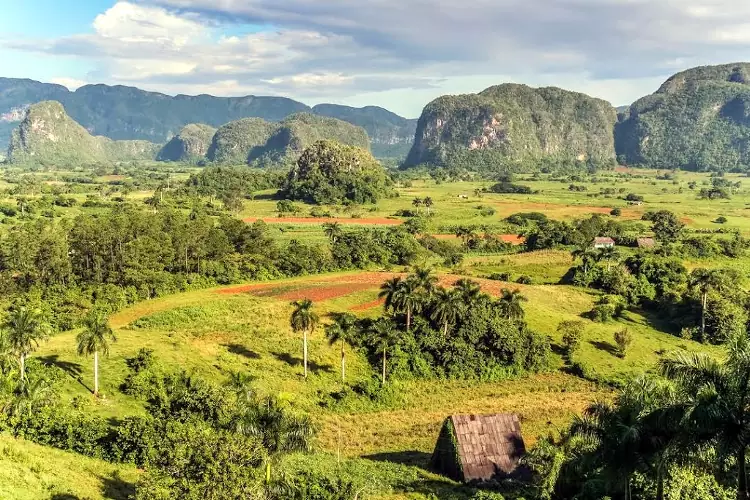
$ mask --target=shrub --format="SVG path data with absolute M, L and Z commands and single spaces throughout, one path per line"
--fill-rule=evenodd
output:
M 614 340 L 617 346 L 618 354 L 621 358 L 625 358 L 628 348 L 631 344 L 633 340 L 632 336 L 628 329 L 625 329 L 614 332 Z
M 580 345 L 585 328 L 585 324 L 583 321 L 573 320 L 565 320 L 560 323 L 557 328 L 557 331 L 562 334 L 563 347 L 569 359 L 580 346 Z
M 500 273 L 495 273 L 491 274 L 487 277 L 488 279 L 507 282 L 511 281 L 511 273 L 509 272 L 498 272 Z
M 728 222 L 728 219 L 724 216 L 718 216 L 720 217 L 716 218 L 714 222 L 718 224 L 724 224 Z
M 618 217 L 622 215 L 622 209 L 618 207 L 615 208 L 614 208 L 610 211 L 610 215 Z
M 529 285 L 533 284 L 533 278 L 527 275 L 522 275 L 515 281 L 519 284 L 524 284 Z

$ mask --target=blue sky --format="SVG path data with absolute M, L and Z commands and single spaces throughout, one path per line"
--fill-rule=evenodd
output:
M 442 94 L 475 92 L 502 82 L 526 83 L 535 86 L 554 85 L 604 98 L 619 106 L 654 91 L 665 78 L 675 72 L 695 65 L 734 62 L 746 58 L 750 48 L 750 2 L 739 0 L 473 0 L 470 10 L 464 0 L 145 0 L 0 0 L 3 27 L 0 36 L 1 76 L 31 78 L 75 87 L 88 83 L 124 84 L 171 94 L 258 95 L 284 95 L 311 104 L 330 102 L 353 105 L 379 105 L 413 118 L 427 102 Z

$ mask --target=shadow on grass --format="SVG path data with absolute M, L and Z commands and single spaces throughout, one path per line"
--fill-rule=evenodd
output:
M 608 342 L 602 341 L 589 341 L 589 344 L 600 350 L 604 351 L 616 357 L 619 357 L 619 352 L 616 346 L 613 345 Z
M 430 466 L 431 454 L 419 451 L 400 451 L 398 452 L 391 452 L 379 453 L 361 457 L 363 458 L 379 462 L 387 462 L 410 466 L 415 466 L 430 471 Z
M 50 500 L 82 500 L 77 496 L 72 494 L 64 493 L 56 493 L 58 494 L 53 494 L 50 498 Z
M 283 362 L 292 367 L 301 366 L 303 365 L 303 359 L 299 358 L 287 353 L 272 352 L 271 354 L 278 360 Z M 308 369 L 315 374 L 322 372 L 329 373 L 333 373 L 333 367 L 329 364 L 322 365 L 312 360 L 308 360 Z
M 127 500 L 134 497 L 136 492 L 135 485 L 136 484 L 123 480 L 116 471 L 113 477 L 102 477 L 102 493 L 105 498 L 110 498 L 116 500 Z
M 553 353 L 560 356 L 565 356 L 566 352 L 563 346 L 562 346 L 558 344 L 552 343 L 551 342 L 550 347 Z
M 82 371 L 82 364 L 60 360 L 58 355 L 49 355 L 47 356 L 43 356 L 38 358 L 42 363 L 48 366 L 55 366 L 61 369 L 74 379 L 89 392 L 93 393 L 93 389 L 84 383 L 81 377 Z
M 257 360 L 261 358 L 260 354 L 257 353 L 248 349 L 244 345 L 233 343 L 235 344 L 222 344 L 230 353 L 238 355 L 244 357 L 248 359 Z

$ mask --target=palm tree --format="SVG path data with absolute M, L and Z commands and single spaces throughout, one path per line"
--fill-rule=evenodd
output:
M 415 286 L 425 292 L 428 296 L 432 294 L 438 282 L 438 278 L 433 273 L 432 269 L 425 267 L 415 267 L 413 274 L 406 280 L 414 280 Z
M 7 332 L 0 332 L 0 372 L 3 376 L 7 375 L 12 371 L 13 367 L 16 363 L 15 359 L 16 355 Z
M 315 431 L 314 425 L 307 415 L 298 416 L 289 412 L 276 398 L 269 397 L 261 401 L 245 407 L 243 414 L 234 422 L 235 431 L 258 440 L 265 449 L 269 457 L 266 461 L 266 484 L 270 483 L 272 462 L 277 460 L 282 455 L 288 453 L 310 451 Z
M 597 259 L 599 255 L 598 251 L 592 247 L 588 246 L 587 247 L 579 248 L 573 251 L 572 254 L 573 258 L 581 259 L 583 268 L 584 274 L 587 274 L 591 266 Z
M 422 305 L 422 298 L 419 293 L 417 281 L 411 279 L 407 279 L 400 282 L 395 293 L 392 298 L 394 309 L 400 312 L 406 312 L 406 324 L 407 332 L 409 332 L 411 326 L 412 314 L 420 310 Z
M 430 210 L 434 203 L 431 197 L 425 197 L 422 202 L 425 207 L 426 207 L 428 217 L 430 214 Z
M 465 278 L 463 278 L 456 281 L 454 284 L 455 289 L 460 293 L 466 303 L 469 304 L 478 300 L 481 295 L 481 286 L 475 281 Z
M 694 442 L 713 442 L 724 452 L 732 453 L 736 456 L 738 465 L 737 496 L 738 500 L 745 500 L 749 499 L 748 492 L 746 455 L 750 441 L 750 395 L 750 342 L 746 334 L 734 336 L 727 344 L 728 356 L 723 362 L 705 353 L 676 353 L 673 358 L 659 360 L 659 369 L 662 375 L 675 382 L 685 399 L 682 405 L 685 434 L 691 437 Z
M 593 462 L 587 465 L 587 469 L 599 469 L 608 488 L 612 488 L 612 493 L 618 494 L 627 500 L 631 499 L 631 480 L 634 473 L 641 468 L 655 469 L 657 478 L 657 500 L 663 500 L 663 477 L 671 457 L 669 451 L 676 435 L 672 421 L 666 428 L 663 410 L 674 401 L 674 392 L 671 386 L 651 379 L 641 378 L 631 383 L 610 403 L 595 402 L 586 409 L 583 416 L 575 418 L 570 434 L 586 439 L 593 447 L 587 459 Z
M 355 340 L 358 332 L 357 325 L 357 317 L 349 312 L 335 315 L 334 323 L 326 326 L 326 335 L 331 345 L 339 342 L 341 346 L 341 373 L 342 383 L 345 383 L 346 373 L 346 356 L 345 347 L 347 343 L 352 344 Z
M 388 317 L 381 317 L 373 324 L 370 333 L 372 336 L 372 341 L 378 351 L 382 351 L 382 383 L 384 386 L 386 382 L 387 364 L 387 352 L 398 340 L 398 332 L 394 327 L 393 323 Z
M 464 298 L 459 290 L 448 290 L 444 288 L 439 288 L 435 294 L 431 318 L 438 323 L 442 323 L 444 336 L 447 337 L 449 324 L 455 322 L 461 314 L 465 306 Z
M 290 322 L 293 329 L 296 333 L 303 332 L 303 354 L 304 376 L 307 379 L 308 371 L 308 347 L 307 342 L 308 334 L 314 330 L 319 321 L 318 315 L 312 309 L 314 303 L 308 298 L 291 303 L 295 308 L 292 313 Z
M 620 253 L 618 249 L 614 247 L 604 247 L 598 250 L 597 260 L 601 260 L 606 261 L 607 265 L 607 269 L 609 272 L 611 265 L 611 261 L 617 261 L 620 257 Z
M 6 401 L 2 408 L 3 412 L 11 416 L 20 416 L 29 417 L 43 407 L 50 403 L 56 394 L 46 379 L 40 377 L 22 386 L 15 392 L 14 397 Z
M 412 205 L 416 208 L 417 208 L 417 212 L 420 213 L 421 211 L 421 206 L 423 205 L 423 201 L 422 199 L 417 197 L 412 201 Z
M 721 274 L 713 270 L 698 268 L 691 273 L 689 282 L 689 286 L 698 290 L 701 295 L 701 333 L 705 337 L 706 322 L 707 300 L 709 292 L 722 286 Z
M 84 330 L 76 337 L 78 355 L 94 355 L 94 396 L 98 396 L 98 366 L 99 352 L 108 357 L 109 351 L 110 341 L 116 342 L 116 338 L 105 314 L 101 312 L 93 312 L 85 319 Z
M 524 313 L 522 303 L 529 300 L 518 289 L 511 291 L 502 288 L 500 299 L 499 297 L 499 304 L 506 318 L 512 320 L 517 321 L 523 319 Z
M 25 363 L 27 356 L 39 346 L 40 341 L 45 340 L 48 336 L 47 326 L 43 323 L 41 313 L 37 310 L 33 310 L 22 306 L 11 311 L 6 320 L 3 326 L 8 333 L 8 338 L 13 351 L 19 360 L 21 386 L 23 386 L 25 379 Z
M 385 299 L 384 304 L 384 309 L 387 311 L 395 307 L 394 298 L 398 293 L 400 285 L 401 287 L 402 278 L 398 277 L 394 277 L 388 280 L 387 280 L 381 285 L 379 295 L 378 293 L 378 298 Z
M 325 234 L 334 245 L 338 238 L 342 235 L 343 231 L 340 224 L 337 222 L 329 222 L 322 225 Z

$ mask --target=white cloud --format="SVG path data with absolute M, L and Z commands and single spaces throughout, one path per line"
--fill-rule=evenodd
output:
M 89 75 L 90 81 L 134 85 L 167 93 L 262 94 L 286 95 L 313 102 L 328 101 L 382 105 L 413 117 L 426 102 L 443 93 L 471 92 L 505 81 L 562 86 L 589 93 L 621 105 L 655 89 L 664 78 L 675 71 L 699 64 L 730 62 L 745 57 L 750 47 L 750 2 L 741 0 L 473 0 L 370 0 L 366 2 L 347 0 L 133 0 L 119 2 L 92 21 L 93 32 L 48 40 L 16 40 L 3 43 L 9 48 L 85 58 L 94 62 L 97 69 Z M 273 26 L 265 31 L 239 35 L 248 26 Z
M 51 79 L 51 83 L 61 85 L 67 88 L 72 91 L 76 90 L 78 88 L 87 84 L 88 82 L 78 79 L 66 77 L 56 77 Z

